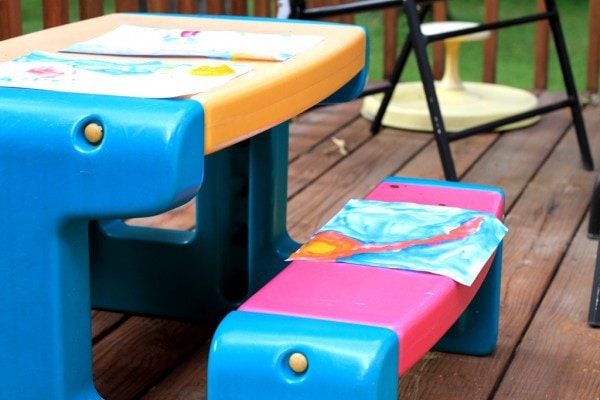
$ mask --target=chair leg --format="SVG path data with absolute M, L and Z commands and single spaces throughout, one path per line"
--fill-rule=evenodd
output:
M 393 95 L 395 87 L 399 82 L 410 54 L 413 48 L 412 46 L 412 42 L 409 35 L 405 40 L 401 51 L 394 65 L 394 68 L 389 79 L 389 85 L 384 94 L 376 115 L 372 122 L 370 130 L 372 134 L 377 134 L 381 128 L 383 118 Z M 430 8 L 430 5 L 426 5 L 419 11 L 419 20 L 421 24 Z
M 549 20 L 550 26 L 557 52 L 566 90 L 571 103 L 570 107 L 583 163 L 585 169 L 589 170 L 593 170 L 593 160 L 590 149 L 578 95 L 574 80 L 563 33 L 555 0 L 545 0 L 547 11 L 551 13 Z
M 401 52 L 394 65 L 394 68 L 390 77 L 387 89 L 385 91 L 380 105 L 378 109 L 377 113 L 372 122 L 370 130 L 373 135 L 379 133 L 385 113 L 393 95 L 396 85 L 399 81 L 409 56 L 412 49 L 412 42 L 407 38 L 404 43 Z
M 458 180 L 453 159 L 451 153 L 449 139 L 444 124 L 434 84 L 434 79 L 426 51 L 427 39 L 421 32 L 419 14 L 415 0 L 406 0 L 404 6 L 405 13 L 409 27 L 409 33 L 416 59 L 431 119 L 434 137 L 437 145 L 445 177 L 448 181 L 456 181 Z
M 592 239 L 600 239 L 600 175 L 596 176 L 596 180 L 590 205 L 590 215 L 588 229 L 588 237 Z
M 596 260 L 594 276 L 591 295 L 589 311 L 588 322 L 589 325 L 595 327 L 600 327 L 600 246 L 599 244 Z
M 380 129 L 382 119 L 391 100 L 394 88 L 399 81 L 410 51 L 414 50 L 432 123 L 433 131 L 445 176 L 447 180 L 457 180 L 457 177 L 447 135 L 435 89 L 433 76 L 426 51 L 427 39 L 420 31 L 420 25 L 425 14 L 423 11 L 419 12 L 415 0 L 404 0 L 404 9 L 409 27 L 409 36 L 396 62 L 390 81 L 390 87 L 385 93 L 381 104 L 371 126 L 371 133 L 376 134 Z M 546 7 L 549 15 L 548 19 L 556 48 L 564 81 L 583 164 L 585 169 L 592 170 L 594 166 L 580 104 L 567 51 L 563 32 L 561 26 L 555 0 L 545 0 Z
M 600 243 L 599 243 L 596 260 L 594 276 L 592 286 L 588 318 L 588 324 L 593 327 L 600 327 Z M 600 236 L 600 175 L 598 175 L 596 180 L 592 197 L 589 223 L 588 230 L 588 236 L 592 239 L 598 239 Z

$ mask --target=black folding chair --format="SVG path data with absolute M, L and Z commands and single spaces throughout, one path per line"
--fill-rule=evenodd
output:
M 427 36 L 421 32 L 420 26 L 431 3 L 442 0 L 360 0 L 337 5 L 307 8 L 304 0 L 280 0 L 285 2 L 285 11 L 289 18 L 304 19 L 318 19 L 352 13 L 356 13 L 392 7 L 402 7 L 407 19 L 409 31 L 408 37 L 396 61 L 394 69 L 388 83 L 375 90 L 384 92 L 383 99 L 371 127 L 371 133 L 376 134 L 380 129 L 382 120 L 391 99 L 395 86 L 399 81 L 410 52 L 414 52 L 423 86 L 435 138 L 446 179 L 454 181 L 458 179 L 450 148 L 449 142 L 487 131 L 563 108 L 570 107 L 584 168 L 589 170 L 593 169 L 593 161 L 572 72 L 555 0 L 545 0 L 546 11 L 520 17 L 482 24 L 475 27 Z M 556 48 L 567 94 L 566 99 L 511 116 L 455 132 L 450 133 L 446 130 L 434 85 L 434 78 L 425 47 L 432 42 L 479 32 L 548 20 Z M 363 95 L 373 94 L 373 91 L 366 91 Z

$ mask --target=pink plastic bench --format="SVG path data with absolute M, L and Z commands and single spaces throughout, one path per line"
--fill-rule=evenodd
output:
M 490 258 L 472 286 L 464 286 L 447 277 L 429 273 L 337 263 L 306 261 L 294 261 L 271 281 L 239 307 L 236 315 L 250 314 L 295 317 L 302 321 L 330 321 L 356 325 L 383 328 L 394 332 L 398 341 L 398 377 L 415 364 L 422 356 L 440 342 L 443 350 L 482 354 L 491 351 L 496 344 L 501 258 L 497 255 Z M 377 186 L 365 199 L 450 206 L 492 213 L 502 220 L 504 199 L 502 192 L 493 188 L 455 183 L 396 178 L 389 178 Z M 238 323 L 227 327 L 227 317 L 215 336 L 211 358 L 218 358 L 223 343 L 232 344 L 226 338 L 230 330 L 245 330 Z M 209 384 L 212 375 L 230 374 L 231 383 L 240 378 L 230 363 L 230 372 L 217 371 L 218 363 L 211 360 L 212 365 L 209 369 Z M 282 327 L 281 338 L 290 335 L 290 343 L 294 343 L 294 335 Z M 253 326 L 249 326 L 246 337 L 252 337 Z M 248 369 L 260 374 L 260 366 Z M 344 337 L 344 330 L 340 327 L 339 336 Z M 467 309 L 476 295 L 478 299 Z M 216 398 L 236 398 L 226 396 Z

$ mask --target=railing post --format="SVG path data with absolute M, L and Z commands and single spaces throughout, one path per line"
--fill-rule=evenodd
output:
M 496 81 L 497 60 L 498 44 L 498 30 L 492 30 L 488 39 L 485 40 L 483 58 L 483 74 L 482 78 L 484 82 L 493 83 Z M 485 11 L 484 22 L 487 23 L 499 21 L 499 0 L 485 0 Z
M 147 11 L 149 12 L 162 13 L 167 13 L 171 12 L 170 1 L 166 0 L 147 0 Z
M 432 44 L 433 49 L 432 66 L 433 74 L 434 78 L 439 80 L 443 75 L 444 71 L 445 57 L 445 49 L 443 41 L 437 41 Z M 447 21 L 447 4 L 444 0 L 444 2 L 437 2 L 433 4 L 432 11 L 433 17 L 433 21 Z
M 548 80 L 549 48 L 548 50 L 549 36 L 549 25 L 547 20 L 536 23 L 535 64 L 534 88 L 538 90 L 543 90 L 547 88 Z M 537 0 L 537 10 L 540 14 L 546 11 L 545 0 Z
M 196 14 L 199 12 L 198 3 L 197 1 L 193 0 L 177 0 L 176 9 L 177 13 L 186 14 Z
M 248 11 L 246 1 L 244 0 L 230 0 L 230 5 L 229 14 L 232 15 L 236 15 L 243 16 L 248 15 Z
M 600 26 L 598 22 L 600 21 L 600 0 L 589 0 L 589 24 L 588 47 L 587 83 L 586 86 L 587 90 L 591 92 L 597 92 L 598 88 L 600 60 Z
M 21 4 L 20 0 L 0 0 L 0 41 L 12 37 L 22 35 L 22 19 Z
M 42 0 L 43 16 L 43 24 L 44 28 L 48 28 L 57 26 L 65 24 L 69 22 L 69 5 L 67 0 Z
M 79 16 L 81 20 L 87 19 L 100 16 L 104 14 L 104 0 L 79 0 Z
M 383 11 L 384 26 L 383 60 L 383 72 L 384 78 L 388 78 L 392 75 L 396 61 L 396 56 L 398 29 L 398 11 L 396 7 Z
M 271 4 L 272 2 L 268 0 L 255 0 L 254 3 L 254 15 L 260 17 L 269 17 L 274 15 L 274 14 L 271 10 Z
M 115 3 L 115 11 L 118 12 L 135 12 L 140 11 L 139 5 L 139 1 L 137 0 L 116 0 Z
M 225 8 L 224 6 L 225 2 L 221 0 L 206 0 L 205 3 L 206 11 L 205 9 L 206 14 L 225 14 Z

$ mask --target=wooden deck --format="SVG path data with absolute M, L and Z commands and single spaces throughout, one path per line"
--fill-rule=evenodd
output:
M 589 204 L 597 171 L 585 171 L 582 166 L 568 110 L 547 114 L 539 123 L 529 128 L 508 133 L 478 135 L 452 144 L 458 172 L 462 181 L 498 186 L 506 192 L 508 233 L 504 249 L 500 333 L 497 349 L 489 357 L 471 357 L 431 352 L 400 380 L 400 399 L 600 399 L 600 329 L 592 329 L 586 324 L 597 242 L 587 238 Z M 392 175 L 441 179 L 443 175 L 432 135 L 385 128 L 377 137 L 369 134 L 369 123 L 359 116 L 360 100 L 349 104 L 317 109 L 303 115 L 292 124 L 290 162 L 288 217 L 290 234 L 297 240 L 304 240 L 338 210 L 349 198 L 362 196 L 383 178 Z M 93 311 L 94 371 L 97 388 L 106 399 L 205 399 L 207 352 L 213 327 L 179 321 L 171 321 Z M 600 165 L 600 122 L 600 106 L 586 105 L 584 115 L 596 164 Z M 190 207 L 152 221 L 183 226 L 190 222 Z M 331 140 L 332 136 L 344 140 L 348 155 L 342 155 Z M 541 102 L 554 98 L 559 94 L 541 93 Z

